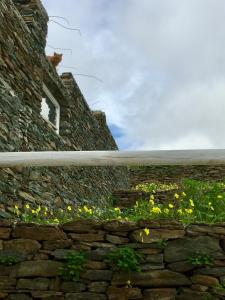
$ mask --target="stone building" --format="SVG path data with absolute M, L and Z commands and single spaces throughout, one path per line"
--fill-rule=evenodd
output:
M 65 73 L 59 76 L 56 70 L 46 58 L 45 52 L 48 16 L 40 0 L 0 0 L 0 151 L 64 151 L 97 150 L 118 150 L 116 143 L 106 123 L 105 113 L 99 111 L 95 112 L 91 111 L 71 73 Z M 22 204 L 26 202 L 45 204 L 54 207 L 77 203 L 81 201 L 98 202 L 104 202 L 114 189 L 128 188 L 128 173 L 126 168 L 114 167 L 52 167 L 50 168 L 16 168 L 12 169 L 6 168 L 0 170 L 0 215 L 6 216 L 10 206 L 16 203 Z

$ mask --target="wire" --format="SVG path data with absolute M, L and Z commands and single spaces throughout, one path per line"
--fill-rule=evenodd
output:
M 60 68 L 71 69 L 77 70 L 77 68 L 73 67 L 63 66 L 65 65 L 60 65 Z
M 57 18 L 62 19 L 69 25 L 70 25 L 69 21 L 64 17 L 58 16 L 49 16 L 49 18 Z
M 78 32 L 81 37 L 81 33 L 80 29 L 75 28 L 67 27 L 60 23 L 54 20 L 50 20 L 49 22 L 53 22 L 60 26 L 60 27 L 64 28 L 68 30 L 74 31 L 78 31 Z
M 80 73 L 73 73 L 73 75 L 78 76 L 82 76 L 89 77 L 95 79 L 100 82 L 103 82 L 103 80 L 102 80 L 97 77 L 93 75 L 89 75 Z
M 80 73 L 74 73 L 73 75 L 81 76 L 85 76 L 88 77 L 93 78 L 100 82 L 104 82 L 102 80 L 97 77 L 93 75 L 91 75 Z M 78 69 L 74 67 L 70 67 L 61 65 L 62 66 L 58 66 L 61 68 L 72 69 L 76 70 Z
M 72 49 L 68 48 L 57 48 L 52 46 L 48 44 L 47 43 L 47 47 L 48 47 L 54 50 L 68 51 L 72 52 L 70 53 L 72 54 L 73 53 Z

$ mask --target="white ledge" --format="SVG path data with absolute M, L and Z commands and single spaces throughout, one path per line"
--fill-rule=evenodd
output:
M 225 149 L 205 149 L 203 150 L 168 150 L 146 151 L 61 151 L 39 152 L 4 152 L 0 153 L 0 167 L 30 166 L 124 166 L 141 165 L 145 166 L 158 165 L 225 165 Z

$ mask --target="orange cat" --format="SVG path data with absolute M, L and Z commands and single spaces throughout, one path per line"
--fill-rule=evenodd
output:
M 62 60 L 63 54 L 59 54 L 55 52 L 54 51 L 54 55 L 52 56 L 47 56 L 47 59 L 51 62 L 54 67 L 57 67 L 58 65 Z

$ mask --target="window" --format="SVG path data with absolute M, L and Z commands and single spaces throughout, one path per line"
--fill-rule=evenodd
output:
M 41 106 L 41 114 L 43 118 L 53 126 L 58 134 L 59 134 L 60 113 L 60 107 L 58 103 L 44 83 L 43 85 L 43 94 Z

